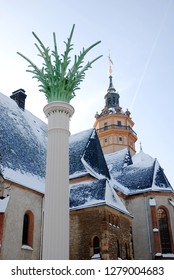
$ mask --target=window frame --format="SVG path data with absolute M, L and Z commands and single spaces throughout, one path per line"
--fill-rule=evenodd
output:
M 33 246 L 34 227 L 34 216 L 32 212 L 28 210 L 29 211 L 26 211 L 23 217 L 23 221 L 22 234 L 22 246 L 28 246 L 32 248 Z

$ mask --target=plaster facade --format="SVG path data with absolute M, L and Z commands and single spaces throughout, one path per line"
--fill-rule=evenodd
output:
M 4 215 L 4 220 L 2 242 L 2 246 L 0 252 L 0 259 L 7 260 L 14 260 L 12 259 L 20 260 L 29 259 L 31 260 L 40 259 L 41 249 L 41 242 L 42 220 L 42 209 L 43 197 L 42 195 L 27 188 L 25 188 L 19 185 L 8 182 L 7 185 L 11 187 L 8 191 L 10 198 L 6 211 Z M 23 220 L 24 216 L 27 211 L 31 211 L 34 216 L 34 226 L 33 245 L 32 247 L 22 246 Z
M 130 197 L 126 200 L 126 205 L 129 212 L 133 215 L 132 228 L 133 239 L 134 249 L 134 255 L 135 259 L 141 260 L 145 259 L 147 260 L 152 259 L 156 259 L 156 254 L 162 254 L 161 244 L 160 243 L 160 239 L 159 226 L 157 218 L 157 210 L 161 207 L 167 208 L 168 216 L 168 221 L 172 248 L 172 252 L 174 252 L 173 242 L 174 238 L 174 224 L 173 217 L 174 211 L 173 206 L 169 201 L 174 199 L 174 195 L 170 192 L 162 193 L 150 192 L 152 193 L 145 193 L 137 195 Z M 154 199 L 155 203 L 155 206 L 150 205 L 150 199 Z M 152 220 L 154 219 L 153 215 L 155 215 L 155 222 Z M 154 212 L 150 210 L 153 208 Z

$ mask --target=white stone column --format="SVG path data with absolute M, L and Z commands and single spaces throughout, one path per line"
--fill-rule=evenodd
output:
M 59 101 L 55 101 L 47 104 L 44 108 L 44 112 L 48 119 L 48 141 L 47 152 L 46 175 L 45 197 L 44 216 L 43 243 L 43 251 L 42 258 L 45 260 L 64 260 L 69 259 L 69 133 L 69 121 L 74 112 L 74 108 L 68 103 Z

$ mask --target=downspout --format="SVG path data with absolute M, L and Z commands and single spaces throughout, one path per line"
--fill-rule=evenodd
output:
M 151 243 L 150 232 L 149 221 L 147 209 L 148 204 L 147 199 L 147 197 L 144 193 L 145 208 L 146 222 L 147 226 L 148 240 L 149 249 L 151 257 L 152 257 L 152 248 Z
M 42 254 L 43 240 L 43 234 L 44 220 L 44 196 L 43 194 L 41 205 L 41 234 L 40 249 L 40 260 L 42 260 Z

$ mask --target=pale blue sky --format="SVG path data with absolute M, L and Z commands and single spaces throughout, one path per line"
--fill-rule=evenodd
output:
M 88 57 L 89 60 L 103 53 L 103 58 L 96 62 L 93 67 L 87 72 L 85 80 L 81 85 L 81 90 L 76 92 L 76 96 L 71 103 L 75 108 L 75 113 L 71 121 L 71 134 L 93 127 L 95 113 L 104 107 L 104 98 L 109 84 L 108 75 L 108 54 L 110 49 L 113 66 L 113 79 L 114 85 L 120 95 L 120 104 L 123 110 L 130 109 L 135 123 L 134 130 L 138 133 L 137 150 L 139 152 L 139 142 L 142 141 L 143 151 L 157 158 L 164 169 L 169 180 L 174 187 L 173 163 L 174 155 L 173 143 L 174 133 L 173 117 L 174 87 L 173 75 L 174 71 L 174 2 L 170 0 L 109 0 L 105 1 L 93 0 L 84 1 L 76 0 L 32 0 L 28 1 L 18 0 L 0 0 L 1 5 L 0 14 L 0 38 L 1 42 L 0 53 L 0 92 L 10 96 L 11 92 L 21 88 L 25 90 L 27 95 L 26 108 L 45 121 L 43 107 L 46 103 L 45 97 L 38 90 L 38 82 L 32 79 L 32 75 L 26 72 L 27 64 L 23 59 L 16 54 L 18 50 L 39 64 L 39 60 L 37 56 L 37 51 L 34 45 L 35 40 L 31 32 L 34 31 L 46 45 L 52 46 L 52 32 L 56 31 L 58 46 L 61 53 L 64 49 L 63 41 L 67 39 L 74 22 L 76 26 L 73 39 L 74 47 L 74 53 L 79 53 L 82 47 L 86 47 L 101 39 L 101 44 L 91 51 Z

